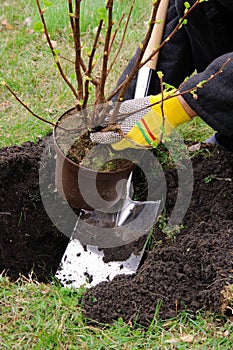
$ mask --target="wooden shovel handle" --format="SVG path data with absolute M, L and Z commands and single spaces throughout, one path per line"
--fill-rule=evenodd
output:
M 142 62 L 146 60 L 155 49 L 155 48 L 159 46 L 161 42 L 165 24 L 169 0 L 161 0 L 157 11 L 156 17 L 156 21 L 161 21 L 161 23 L 155 23 L 155 24 L 152 31 L 151 36 L 144 54 L 143 57 Z M 152 69 L 156 69 L 156 67 L 158 59 L 159 52 L 158 51 L 145 65 L 145 66 Z

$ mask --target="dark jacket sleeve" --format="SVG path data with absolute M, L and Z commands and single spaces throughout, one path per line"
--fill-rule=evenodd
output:
M 214 74 L 220 71 L 221 68 L 228 59 L 231 60 L 225 66 L 222 72 L 218 74 L 201 87 L 197 89 L 197 99 L 194 99 L 192 94 L 188 93 L 183 96 L 186 101 L 195 112 L 209 125 L 215 130 L 227 136 L 233 136 L 233 52 L 221 56 L 216 59 L 202 72 L 191 77 L 181 86 L 180 91 L 185 91 L 195 87 L 198 83 L 208 79 Z
M 233 2 L 229 0 L 218 0 L 219 2 L 220 3 L 226 8 L 232 12 L 233 12 Z

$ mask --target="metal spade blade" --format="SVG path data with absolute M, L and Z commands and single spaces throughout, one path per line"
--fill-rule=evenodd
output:
M 160 205 L 160 201 L 133 201 L 129 196 L 132 174 L 127 183 L 126 196 L 122 203 L 121 208 L 117 213 L 105 213 L 98 211 L 86 212 L 82 212 L 77 222 L 59 267 L 55 275 L 63 286 L 78 288 L 82 286 L 89 288 L 96 285 L 101 282 L 112 280 L 116 275 L 123 274 L 132 274 L 136 272 L 138 268 L 144 253 L 148 235 L 157 218 Z

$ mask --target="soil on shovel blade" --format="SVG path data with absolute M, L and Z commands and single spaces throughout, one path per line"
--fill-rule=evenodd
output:
M 232 154 L 217 147 L 202 145 L 202 151 L 197 153 L 192 159 L 195 180 L 192 198 L 180 232 L 169 238 L 161 231 L 159 222 L 156 226 L 150 248 L 137 274 L 129 276 L 117 276 L 112 282 L 102 283 L 87 291 L 83 298 L 83 309 L 86 317 L 108 324 L 121 317 L 125 322 L 134 321 L 146 326 L 153 320 L 156 307 L 160 302 L 159 318 L 174 317 L 181 309 L 187 309 L 194 313 L 200 309 L 216 311 L 232 318 L 232 308 L 227 308 L 227 303 L 224 298 L 229 284 L 233 284 L 233 268 L 232 264 L 233 242 L 233 209 L 232 202 L 233 182 L 233 163 Z M 20 146 L 14 146 L 0 149 L 0 218 L 0 270 L 14 282 L 20 275 L 27 276 L 33 271 L 33 277 L 40 282 L 50 282 L 55 274 L 68 242 L 68 238 L 61 234 L 48 217 L 42 203 L 39 187 L 39 170 L 41 155 L 46 141 L 40 140 L 35 144 L 28 142 Z M 168 213 L 174 205 L 177 189 L 177 177 L 174 169 L 165 170 L 167 182 L 167 192 L 166 209 Z M 58 198 L 52 183 L 50 197 L 56 199 L 53 206 L 58 206 L 61 211 L 61 221 L 67 217 L 62 215 L 62 200 Z

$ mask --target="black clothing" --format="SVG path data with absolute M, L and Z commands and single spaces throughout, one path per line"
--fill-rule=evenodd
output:
M 209 78 L 211 74 L 215 74 L 222 66 L 225 61 L 229 58 L 231 59 L 222 72 L 197 91 L 198 99 L 194 99 L 190 93 L 183 96 L 190 106 L 204 121 L 221 134 L 221 139 L 225 135 L 230 141 L 233 140 L 233 19 L 233 1 L 227 0 L 208 0 L 210 1 L 200 3 L 189 15 L 187 22 L 163 48 L 159 54 L 158 64 L 156 70 L 164 72 L 163 81 L 177 87 L 181 85 L 180 90 L 185 91 L 193 87 L 198 83 Z M 166 38 L 172 31 L 184 13 L 184 0 L 170 0 L 163 37 Z M 160 92 L 160 86 L 156 73 L 154 73 L 151 82 L 148 95 L 154 95 Z M 134 97 L 136 76 L 125 96 L 125 99 L 130 99 Z M 125 77 L 130 70 L 137 56 L 137 51 L 119 80 L 119 84 Z M 191 6 L 196 0 L 189 0 Z M 191 75 L 193 76 L 183 83 L 186 78 Z

